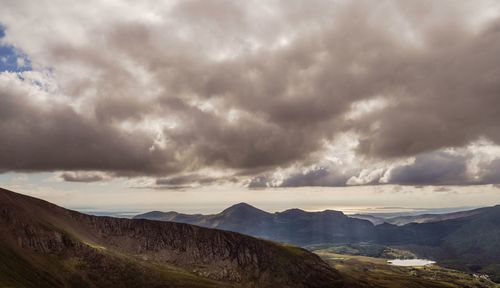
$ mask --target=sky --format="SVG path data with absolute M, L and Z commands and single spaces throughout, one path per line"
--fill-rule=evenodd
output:
M 272 212 L 295 207 L 311 210 L 332 209 L 345 210 L 470 207 L 500 204 L 500 2 L 486 0 L 398 1 L 272 0 L 233 1 L 227 0 L 139 1 L 0 0 L 0 186 L 44 199 L 69 208 L 90 211 L 126 211 L 168 210 L 211 213 L 238 202 L 249 202 Z

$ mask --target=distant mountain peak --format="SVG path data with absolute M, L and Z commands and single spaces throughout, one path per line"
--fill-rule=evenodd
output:
M 327 209 L 327 210 L 322 211 L 322 213 L 328 214 L 332 214 L 345 216 L 345 215 L 342 211 L 332 210 Z
M 257 209 L 257 208 L 245 202 L 241 202 L 236 204 L 235 204 L 227 208 L 227 209 L 234 208 L 252 208 Z
M 153 214 L 178 214 L 177 212 L 173 211 L 164 212 L 155 210 L 155 211 L 148 212 L 148 213 Z
M 220 214 L 225 215 L 238 216 L 236 215 L 247 214 L 265 215 L 270 214 L 247 203 L 243 202 L 236 204 L 229 207 L 222 211 Z
M 172 211 L 167 212 L 157 211 L 151 211 L 143 214 L 140 215 L 142 215 L 150 217 L 158 217 L 171 216 L 178 215 L 179 213 Z
M 293 209 L 288 209 L 282 212 L 278 212 L 277 214 L 286 215 L 291 215 L 289 216 L 296 215 L 294 216 L 303 215 L 309 213 L 309 212 L 303 210 L 298 208 L 291 208 Z

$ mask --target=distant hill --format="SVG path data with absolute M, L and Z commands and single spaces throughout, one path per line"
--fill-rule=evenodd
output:
M 385 218 L 379 217 L 373 215 L 365 214 L 352 214 L 354 215 L 349 215 L 349 217 L 359 219 L 370 221 L 371 223 L 375 225 L 379 225 L 385 223 L 387 220 Z
M 343 278 L 316 255 L 297 247 L 281 245 L 232 232 L 203 228 L 185 224 L 144 220 L 136 220 L 91 216 L 68 210 L 41 200 L 0 189 L 0 287 L 232 287 L 241 285 L 251 287 L 344 287 Z M 246 211 L 237 209 L 231 217 Z
M 306 245 L 322 243 L 339 243 L 363 241 L 372 237 L 374 226 L 369 221 L 351 218 L 338 211 L 328 210 L 317 212 L 308 212 L 298 209 L 292 209 L 276 213 L 269 213 L 245 203 L 240 203 L 226 209 L 220 213 L 212 215 L 190 215 L 173 212 L 161 212 L 155 211 L 135 216 L 134 219 L 145 219 L 178 222 L 192 224 L 205 227 L 234 231 L 258 237 L 305 246 Z
M 378 214 L 357 214 L 349 215 L 349 217 L 360 219 L 367 220 L 371 222 L 375 225 L 379 225 L 385 223 L 401 226 L 411 223 L 425 223 L 441 221 L 461 218 L 479 214 L 489 207 L 476 209 L 460 211 L 448 213 L 427 213 L 415 215 L 405 215 L 392 217 L 382 216 Z
M 471 210 L 455 212 L 451 213 L 435 214 L 424 214 L 413 216 L 400 216 L 387 219 L 384 219 L 384 222 L 400 226 L 405 225 L 411 223 L 425 223 L 442 221 L 447 220 L 457 219 L 479 214 L 485 211 L 488 207 L 482 208 Z

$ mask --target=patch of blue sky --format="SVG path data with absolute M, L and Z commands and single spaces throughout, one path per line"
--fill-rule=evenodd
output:
M 0 22 L 0 72 L 20 72 L 32 70 L 31 62 L 29 58 L 26 54 L 15 47 L 2 41 L 6 34 L 6 29 Z

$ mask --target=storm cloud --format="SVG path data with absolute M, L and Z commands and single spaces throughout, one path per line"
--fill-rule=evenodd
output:
M 216 183 L 215 179 L 199 172 L 212 169 L 224 178 L 235 176 L 254 187 L 268 186 L 266 177 L 278 169 L 310 166 L 332 158 L 338 159 L 316 170 L 295 169 L 282 178 L 281 186 L 335 186 L 376 183 L 384 176 L 387 183 L 430 184 L 468 183 L 467 158 L 442 153 L 443 149 L 459 149 L 483 138 L 500 145 L 500 57 L 500 20 L 496 1 L 291 1 L 168 1 L 161 4 L 154 1 L 103 3 L 99 1 L 20 1 L 3 2 L 0 21 L 6 28 L 2 42 L 15 47 L 28 56 L 34 71 L 0 73 L 0 132 L 4 140 L 0 148 L 0 171 L 100 171 L 116 176 L 157 176 L 157 185 L 170 186 Z M 352 157 L 364 159 L 355 166 L 328 148 L 347 132 L 357 144 Z M 485 163 L 483 182 L 495 182 L 498 165 Z M 415 161 L 407 166 L 390 164 L 413 156 Z M 361 171 L 369 162 L 374 165 L 373 171 Z M 40 79 L 33 81 L 29 73 L 40 73 Z
M 410 164 L 398 167 L 392 170 L 389 182 L 397 184 L 417 185 L 440 184 L 463 184 L 467 182 L 467 172 L 466 157 L 459 155 L 454 155 L 443 152 L 436 152 L 416 156 L 414 162 Z
M 333 172 L 326 168 L 322 167 L 320 167 L 301 173 L 296 173 L 288 176 L 280 185 L 280 187 L 290 187 L 313 186 L 344 186 L 350 175 L 346 175 L 338 173 Z
M 0 77 L 0 130 L 2 134 L 2 144 L 0 150 L 0 170 L 23 171 L 85 170 L 96 170 L 111 171 L 118 174 L 139 172 L 144 173 L 153 173 L 157 171 L 168 171 L 166 153 L 161 153 L 154 149 L 153 143 L 149 136 L 141 132 L 129 133 L 120 130 L 101 122 L 79 115 L 70 105 L 55 103 L 37 103 L 32 89 L 17 89 L 16 83 L 20 80 L 15 76 L 3 73 Z
M 481 175 L 480 181 L 485 184 L 499 184 L 500 182 L 500 159 L 496 159 L 487 164 L 482 167 L 481 172 L 482 177 Z

